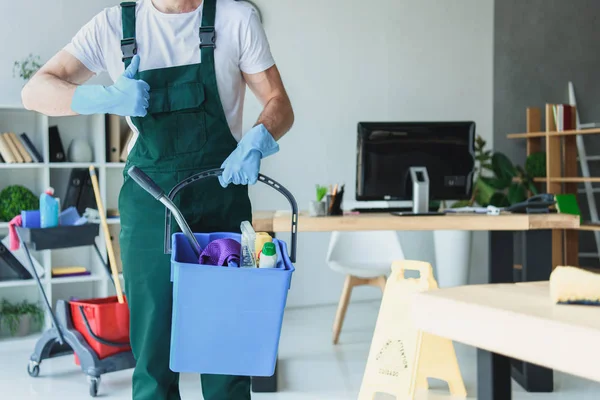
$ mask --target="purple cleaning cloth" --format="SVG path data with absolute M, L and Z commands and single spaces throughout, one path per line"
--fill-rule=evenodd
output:
M 235 263 L 239 266 L 240 262 L 241 244 L 233 239 L 217 239 L 208 244 L 208 245 L 202 252 L 199 259 L 200 264 L 218 266 L 228 266 L 231 262 Z

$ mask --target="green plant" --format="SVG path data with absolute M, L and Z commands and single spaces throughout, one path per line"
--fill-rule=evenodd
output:
M 11 303 L 6 300 L 3 300 L 0 307 L 0 323 L 5 323 L 13 337 L 16 334 L 20 325 L 22 317 L 29 315 L 36 323 L 41 324 L 44 317 L 44 311 L 37 305 L 24 301 L 20 303 L 14 304 Z
M 23 80 L 27 81 L 40 69 L 42 65 L 39 56 L 35 56 L 31 53 L 27 58 L 21 61 L 15 61 L 13 67 L 13 76 L 22 78 Z
M 28 189 L 19 185 L 13 185 L 7 187 L 0 192 L 0 221 L 9 221 L 13 218 L 18 215 L 24 210 L 34 210 L 39 208 L 39 199 Z
M 502 153 L 498 152 L 494 153 L 486 148 L 487 142 L 478 135 L 475 142 L 475 170 L 473 194 L 471 200 L 458 202 L 453 207 L 473 206 L 475 204 L 485 207 L 491 205 L 498 207 L 505 207 L 509 205 L 518 203 L 526 200 L 528 191 L 537 194 L 537 189 L 533 183 L 533 179 L 531 173 L 518 166 L 514 166 L 508 157 Z
M 316 190 L 316 194 L 317 202 L 319 202 L 323 200 L 327 193 L 327 187 L 323 186 L 317 185 Z
M 528 157 L 525 164 L 525 169 L 532 178 L 545 177 L 546 175 L 546 152 L 538 152 L 530 154 Z

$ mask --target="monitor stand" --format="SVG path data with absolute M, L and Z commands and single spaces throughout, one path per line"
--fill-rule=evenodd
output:
M 429 212 L 429 192 L 430 182 L 426 167 L 410 167 L 410 173 L 413 186 L 413 212 L 394 212 L 393 215 L 402 216 L 425 216 L 444 215 L 444 213 L 436 212 Z

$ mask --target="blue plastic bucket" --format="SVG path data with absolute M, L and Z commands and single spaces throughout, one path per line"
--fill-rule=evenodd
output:
M 190 241 L 197 241 L 200 248 L 205 248 L 211 241 L 223 238 L 231 238 L 240 241 L 242 235 L 230 233 L 193 233 L 172 201 L 176 195 L 187 186 L 202 179 L 221 176 L 223 169 L 210 170 L 192 176 L 176 185 L 168 195 L 142 171 L 133 165 L 127 173 L 144 189 L 167 207 L 165 229 L 165 254 L 171 253 L 171 280 L 173 284 L 173 298 L 170 367 L 174 372 L 192 372 L 196 373 L 262 377 L 268 377 L 274 374 L 285 306 L 293 272 L 296 253 L 298 213 L 297 204 L 292 194 L 277 182 L 259 173 L 258 181 L 266 184 L 286 197 L 292 207 L 291 228 L 291 250 L 289 254 L 285 243 L 274 238 L 278 251 L 278 267 L 271 269 L 235 268 L 201 265 Z M 185 232 L 171 235 L 172 212 Z
M 196 373 L 267 377 L 274 374 L 285 306 L 294 268 L 288 255 L 286 243 L 274 239 L 278 252 L 277 269 L 236 268 L 199 265 L 188 239 L 180 232 L 172 236 L 172 254 L 171 261 L 173 289 L 172 329 L 170 367 L 174 372 L 192 372 Z M 221 238 L 241 239 L 238 233 L 195 234 L 202 249 L 212 241 Z

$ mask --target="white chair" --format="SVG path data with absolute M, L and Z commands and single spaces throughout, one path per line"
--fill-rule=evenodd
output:
M 333 343 L 338 344 L 340 334 L 352 292 L 355 287 L 367 285 L 381 288 L 382 292 L 385 288 L 386 277 L 390 270 L 393 262 L 403 260 L 404 256 L 397 233 L 393 231 L 375 231 L 371 232 L 333 232 L 330 241 L 327 258 L 327 262 L 331 269 L 346 275 L 346 279 L 337 312 L 333 328 Z

